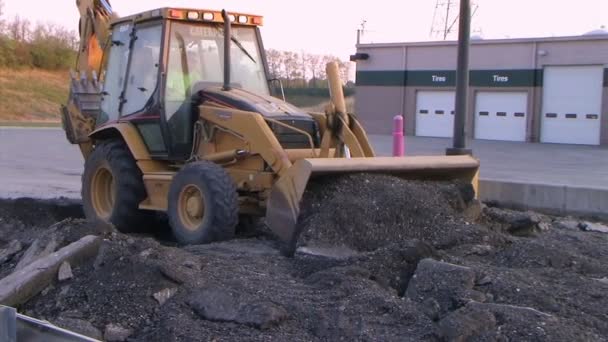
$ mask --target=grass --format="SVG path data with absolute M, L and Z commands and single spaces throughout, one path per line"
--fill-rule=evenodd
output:
M 60 105 L 66 101 L 69 88 L 69 75 L 67 71 L 46 71 L 34 69 L 13 70 L 5 69 L 0 69 L 0 124 L 18 126 L 24 124 L 45 127 L 49 125 L 56 125 L 60 120 Z
M 60 126 L 60 107 L 67 99 L 69 88 L 69 71 L 46 71 L 35 69 L 24 69 L 20 70 L 0 69 L 0 126 L 54 127 Z M 323 112 L 329 100 L 327 97 L 303 95 L 293 95 L 286 98 L 288 102 L 308 111 Z M 354 99 L 350 96 L 347 100 L 348 111 L 353 112 Z

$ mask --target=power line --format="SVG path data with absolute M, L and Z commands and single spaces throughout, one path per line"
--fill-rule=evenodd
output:
M 457 10 L 460 4 L 458 0 L 437 0 L 430 32 L 430 38 L 436 39 L 447 40 L 454 31 L 459 18 L 459 14 Z M 479 7 L 476 3 L 471 3 L 471 18 L 475 15 Z

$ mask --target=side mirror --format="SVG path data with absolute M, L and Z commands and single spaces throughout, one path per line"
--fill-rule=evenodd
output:
M 282 99 L 286 102 L 285 94 L 284 92 L 284 88 L 281 80 L 277 78 L 273 78 L 273 79 L 268 80 L 269 86 L 274 89 L 275 86 L 278 86 L 279 89 L 280 87 Z

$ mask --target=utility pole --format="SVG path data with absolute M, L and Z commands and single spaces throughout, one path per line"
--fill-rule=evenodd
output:
M 452 148 L 446 150 L 446 155 L 463 155 L 472 154 L 472 150 L 466 148 L 466 126 L 468 107 L 469 77 L 469 56 L 471 21 L 471 11 L 470 0 L 460 0 L 460 6 L 459 29 L 458 54 L 456 80 L 456 93 L 453 144 Z

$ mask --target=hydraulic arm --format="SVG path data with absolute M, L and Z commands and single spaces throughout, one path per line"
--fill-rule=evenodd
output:
M 88 135 L 94 130 L 96 118 L 99 112 L 101 100 L 101 88 L 99 80 L 99 75 L 107 45 L 110 43 L 110 21 L 116 17 L 108 0 L 76 0 L 76 4 L 80 13 L 79 31 L 80 37 L 80 42 L 75 70 L 71 71 L 71 82 L 68 103 L 62 109 L 62 121 L 68 140 L 73 144 L 78 144 L 85 157 L 91 152 L 92 145 Z

